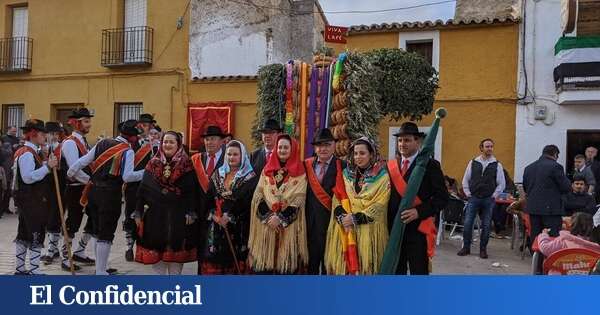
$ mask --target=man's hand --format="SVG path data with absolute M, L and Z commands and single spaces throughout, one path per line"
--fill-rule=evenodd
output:
M 415 208 L 411 208 L 411 209 L 404 210 L 401 214 L 401 218 L 404 223 L 407 224 L 417 219 L 418 219 L 419 216 L 417 211 Z

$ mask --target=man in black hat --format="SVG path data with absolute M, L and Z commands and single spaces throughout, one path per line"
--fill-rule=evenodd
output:
M 151 139 L 149 138 L 150 132 L 153 129 L 156 122 L 151 114 L 141 114 L 138 122 L 138 126 L 141 132 L 140 139 L 138 142 L 132 145 L 134 152 L 134 171 L 143 171 L 153 155 L 153 148 Z M 135 238 L 136 225 L 134 220 L 131 216 L 135 210 L 137 200 L 136 199 L 137 191 L 139 187 L 140 181 L 135 182 L 130 182 L 125 185 L 124 195 L 125 199 L 125 215 L 123 223 L 123 229 L 125 233 L 127 249 L 126 248 L 125 257 L 126 261 L 134 261 L 134 256 L 133 249 Z
M 202 161 L 205 168 L 206 173 L 209 178 L 215 170 L 222 166 L 224 162 L 223 145 L 223 141 L 226 135 L 223 132 L 220 127 L 216 126 L 208 126 L 205 133 L 202 135 L 204 143 L 205 148 L 205 152 L 201 153 L 202 157 Z
M 305 167 L 307 175 L 308 184 L 306 198 L 306 218 L 307 240 L 309 255 L 308 273 L 316 275 L 319 274 L 326 274 L 324 259 L 327 231 L 331 215 L 332 191 L 336 184 L 337 174 L 343 170 L 345 163 L 334 156 L 335 146 L 335 139 L 329 129 L 324 128 L 317 133 L 312 143 L 315 149 L 316 157 L 311 157 L 305 161 Z
M 257 149 L 251 153 L 250 157 L 251 163 L 256 174 L 260 176 L 260 175 L 270 156 L 275 149 L 277 138 L 282 132 L 283 130 L 280 125 L 276 120 L 272 119 L 268 119 L 260 130 L 261 134 L 262 142 L 265 147 Z
M 61 226 L 61 221 L 58 204 L 58 201 L 55 189 L 54 177 L 51 177 L 51 193 L 49 194 L 48 205 L 50 210 L 48 216 L 46 230 L 49 242 L 46 252 L 40 259 L 49 265 L 54 259 L 59 257 L 59 252 L 58 243 L 60 238 Z M 45 157 L 51 154 L 57 155 L 53 152 L 59 148 L 61 135 L 63 131 L 62 125 L 58 122 L 52 122 L 48 121 L 45 126 L 46 132 L 46 142 L 43 149 Z M 64 193 L 65 179 L 61 172 L 59 172 L 59 187 L 61 195 L 64 200 Z
M 16 175 L 16 192 L 15 201 L 20 210 L 17 236 L 15 240 L 16 275 L 39 274 L 39 263 L 45 237 L 45 230 L 49 213 L 48 206 L 49 194 L 52 193 L 50 185 L 50 177 L 51 169 L 57 166 L 57 160 L 52 155 L 46 162 L 41 149 L 46 140 L 44 121 L 32 119 L 27 121 L 23 128 L 26 144 L 15 152 Z M 29 249 L 30 270 L 25 270 L 25 258 Z
M 72 129 L 71 135 L 64 139 L 60 145 L 57 154 L 60 164 L 59 163 L 60 177 L 65 177 L 64 200 L 66 212 L 66 223 L 68 239 L 63 239 L 61 268 L 66 271 L 70 271 L 70 263 L 67 251 L 67 243 L 72 243 L 75 236 L 79 231 L 84 217 L 84 207 L 80 203 L 85 184 L 89 182 L 90 168 L 84 168 L 80 170 L 73 176 L 66 177 L 68 169 L 76 163 L 76 161 L 88 153 L 90 149 L 86 136 L 91 130 L 93 116 L 88 109 L 84 107 L 73 111 L 68 117 L 68 124 Z M 88 244 L 93 237 L 93 217 L 90 213 L 89 209 L 85 209 L 85 212 L 87 217 L 83 232 L 73 251 L 73 261 L 89 265 L 94 264 L 94 260 L 88 257 L 85 253 Z M 46 262 L 50 264 L 52 260 L 46 257 Z M 76 265 L 72 268 L 77 271 L 80 267 Z
M 431 230 L 435 230 L 434 216 L 446 206 L 449 198 L 440 164 L 433 157 L 429 157 L 423 179 L 412 207 L 399 214 L 406 225 L 401 252 L 396 274 L 407 274 L 409 269 L 411 275 L 429 275 L 429 258 L 435 245 L 432 239 Z M 391 232 L 394 219 L 397 214 L 399 206 L 407 188 L 409 179 L 416 164 L 416 160 L 424 133 L 419 131 L 417 125 L 411 122 L 404 122 L 394 136 L 397 137 L 397 150 L 396 159 L 388 160 L 388 171 L 392 185 L 392 189 L 388 209 L 388 227 Z
M 115 138 L 108 138 L 100 141 L 85 155 L 69 168 L 67 175 L 72 178 L 82 169 L 89 165 L 91 169 L 91 176 L 90 183 L 88 208 L 93 217 L 94 231 L 97 238 L 96 253 L 96 275 L 108 275 L 107 263 L 113 239 L 121 212 L 122 183 L 141 181 L 144 171 L 134 171 L 134 152 L 130 147 L 137 142 L 140 131 L 135 120 L 129 120 L 119 124 L 120 135 Z M 87 196 L 85 192 L 81 200 L 84 204 Z

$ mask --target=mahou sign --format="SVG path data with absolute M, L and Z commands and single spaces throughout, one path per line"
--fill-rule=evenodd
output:
M 324 34 L 325 42 L 340 43 L 346 44 L 346 38 L 345 36 L 349 28 L 345 27 L 326 25 Z

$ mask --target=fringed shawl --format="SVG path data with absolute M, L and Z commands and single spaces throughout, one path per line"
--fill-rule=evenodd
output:
M 306 179 L 305 174 L 294 177 L 289 177 L 287 182 L 279 187 L 269 181 L 268 177 L 263 173 L 260 178 L 252 200 L 250 225 L 249 248 L 249 262 L 254 271 L 272 271 L 283 274 L 295 273 L 298 269 L 306 265 L 308 261 L 308 253 L 306 237 L 305 207 L 306 185 Z M 273 230 L 266 224 L 262 223 L 258 216 L 259 203 L 264 200 L 271 210 L 273 205 L 282 201 L 284 210 L 287 206 L 297 207 L 298 211 L 296 220 L 289 225 L 279 234 Z
M 390 181 L 386 169 L 379 162 L 372 167 L 378 172 L 369 174 L 365 179 L 365 183 L 360 193 L 356 193 L 354 186 L 354 178 L 347 167 L 344 171 L 344 184 L 350 203 L 352 213 L 362 212 L 372 219 L 371 223 L 357 225 L 355 229 L 360 267 L 360 274 L 367 275 L 378 273 L 388 239 L 387 220 L 387 210 L 390 194 Z M 343 227 L 338 223 L 332 210 L 327 239 L 325 257 L 325 263 L 328 274 L 346 275 L 346 262 L 344 258 L 342 246 L 342 235 Z M 339 200 L 333 198 L 333 210 L 340 204 Z

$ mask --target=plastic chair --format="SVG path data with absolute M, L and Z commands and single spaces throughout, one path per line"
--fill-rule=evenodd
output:
M 578 275 L 587 275 L 595 266 L 600 258 L 600 252 L 581 248 L 571 248 L 557 251 L 544 260 L 543 269 L 544 274 Z
M 451 238 L 454 234 L 457 228 L 461 228 L 464 229 L 464 215 L 466 211 L 467 202 L 463 200 L 459 199 L 451 198 L 449 202 L 449 207 L 441 211 L 440 216 L 438 227 L 438 231 L 436 241 L 436 245 L 439 246 L 441 242 L 441 240 L 445 238 L 444 229 L 447 226 L 451 226 L 452 228 L 448 237 Z M 451 206 L 461 206 L 462 212 L 459 218 L 455 218 L 451 221 L 446 221 L 446 215 L 450 210 Z M 478 214 L 474 222 L 473 229 L 477 228 L 478 232 L 482 228 Z M 473 242 L 476 242 L 478 235 L 473 234 Z

